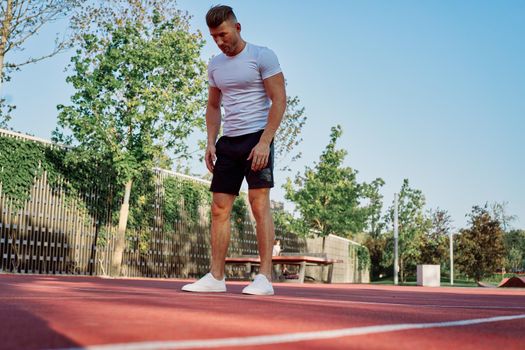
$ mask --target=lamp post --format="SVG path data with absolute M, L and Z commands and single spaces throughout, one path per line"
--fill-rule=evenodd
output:
M 450 231 L 449 236 L 449 248 L 450 268 L 450 284 L 453 285 L 454 283 L 454 267 L 453 248 L 453 233 L 454 232 Z
M 398 259 L 398 196 L 396 192 L 394 195 L 394 285 L 398 285 L 399 264 Z

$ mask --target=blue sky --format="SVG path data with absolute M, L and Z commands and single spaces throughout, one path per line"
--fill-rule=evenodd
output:
M 330 126 L 341 124 L 344 131 L 339 146 L 349 151 L 345 164 L 359 170 L 359 181 L 370 181 L 380 176 L 386 183 L 382 192 L 388 206 L 405 178 L 425 194 L 428 208 L 441 208 L 449 211 L 457 228 L 466 225 L 465 216 L 473 205 L 507 201 L 509 213 L 519 217 L 514 226 L 523 228 L 525 221 L 525 148 L 521 137 L 525 129 L 525 2 L 519 1 L 276 1 L 244 1 L 223 2 L 233 7 L 243 27 L 242 34 L 246 41 L 272 48 L 277 54 L 288 82 L 288 94 L 299 96 L 308 116 L 300 149 L 305 156 L 294 164 L 292 174 L 278 174 L 278 186 L 274 191 L 274 198 L 283 200 L 284 194 L 280 186 L 288 177 L 316 161 L 329 140 Z M 73 90 L 65 83 L 65 68 L 71 52 L 28 67 L 13 75 L 13 81 L 5 86 L 2 93 L 18 106 L 11 125 L 14 129 L 48 139 L 56 124 L 56 104 L 67 103 Z M 206 61 L 218 51 L 208 34 L 204 19 L 207 9 L 217 2 L 186 0 L 178 2 L 180 8 L 193 15 L 193 28 L 201 30 L 207 40 L 202 56 Z M 24 55 L 41 52 L 51 45 L 55 33 L 65 27 L 65 22 L 47 28 L 36 40 L 29 41 Z M 196 173 L 205 173 L 205 166 L 194 162 L 191 169 Z

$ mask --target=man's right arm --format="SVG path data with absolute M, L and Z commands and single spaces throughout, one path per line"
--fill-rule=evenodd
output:
M 207 138 L 207 145 L 205 157 L 206 166 L 210 172 L 213 172 L 214 167 L 214 163 L 216 159 L 216 154 L 215 145 L 220 128 L 221 122 L 221 112 L 220 108 L 221 98 L 221 91 L 217 88 L 209 85 L 208 100 L 206 114 Z

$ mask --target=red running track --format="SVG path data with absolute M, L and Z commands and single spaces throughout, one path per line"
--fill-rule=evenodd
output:
M 95 349 L 99 350 L 140 349 L 323 349 L 525 349 L 525 289 L 441 288 L 403 287 L 351 284 L 322 285 L 318 284 L 275 284 L 276 296 L 242 296 L 241 291 L 246 283 L 228 282 L 228 293 L 214 294 L 197 294 L 181 292 L 180 287 L 188 281 L 149 279 L 109 279 L 86 277 L 0 274 L 0 349 Z

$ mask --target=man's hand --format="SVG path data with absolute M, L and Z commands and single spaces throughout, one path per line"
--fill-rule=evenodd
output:
M 212 174 L 214 169 L 214 164 L 216 160 L 216 149 L 215 145 L 211 144 L 208 144 L 205 155 L 205 159 L 206 165 L 208 169 Z
M 252 163 L 251 168 L 254 171 L 258 171 L 263 169 L 267 166 L 269 158 L 270 151 L 270 147 L 267 143 L 259 142 L 252 150 L 247 160 L 252 159 Z

